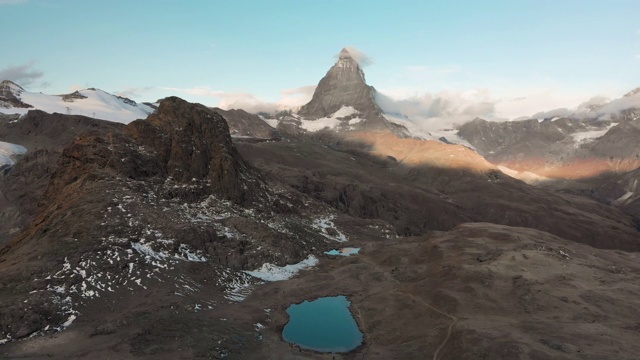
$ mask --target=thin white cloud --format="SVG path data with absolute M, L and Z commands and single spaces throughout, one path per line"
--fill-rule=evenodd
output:
M 404 89 L 396 93 L 383 91 L 378 95 L 377 100 L 383 110 L 389 113 L 410 118 L 420 128 L 428 131 L 453 127 L 472 120 L 477 117 L 492 121 L 504 121 L 518 119 L 536 118 L 540 119 L 561 116 L 597 117 L 605 116 L 633 107 L 640 107 L 640 94 L 630 96 L 612 101 L 604 97 L 598 97 L 590 98 L 584 94 L 578 94 L 571 92 L 564 92 L 554 88 L 541 88 L 539 89 L 522 89 L 518 91 L 513 91 L 514 96 L 500 96 L 487 89 L 476 89 L 468 91 L 443 91 L 436 93 L 425 92 L 418 94 L 410 94 L 410 90 Z
M 124 97 L 132 99 L 139 99 L 142 95 L 143 94 L 149 91 L 154 89 L 154 87 L 130 87 L 123 90 L 115 91 L 114 90 L 113 94 Z
M 183 88 L 163 87 L 160 89 L 197 96 L 215 98 L 218 100 L 217 106 L 223 109 L 242 109 L 249 112 L 272 112 L 278 110 L 279 104 L 268 102 L 250 93 L 228 92 L 214 90 L 209 86 L 198 86 L 200 87 L 188 88 Z
M 174 91 L 191 95 L 210 97 L 217 97 L 224 93 L 221 91 L 217 91 L 208 86 L 198 86 L 200 87 L 186 88 L 182 88 L 164 87 L 160 88 L 164 90 Z
M 444 91 L 437 93 L 424 93 L 408 97 L 395 97 L 378 93 L 376 99 L 381 108 L 388 113 L 408 117 L 417 125 L 424 130 L 434 130 L 459 124 L 472 120 L 477 117 L 496 119 L 495 108 L 496 103 L 486 89 L 475 89 L 475 90 L 459 92 L 455 91 Z
M 210 86 L 203 86 L 191 88 L 182 88 L 164 87 L 160 89 L 191 95 L 218 99 L 216 106 L 225 109 L 242 109 L 249 112 L 274 112 L 286 109 L 295 109 L 306 103 L 310 100 L 316 85 L 312 86 L 305 86 L 281 91 L 281 97 L 279 101 L 275 102 L 268 101 L 250 93 L 234 92 L 227 92 L 212 89 Z
M 30 62 L 25 64 L 19 65 L 11 65 L 0 70 L 0 81 L 5 80 L 10 80 L 24 87 L 31 85 L 36 79 L 41 79 L 44 75 L 43 71 L 34 70 L 35 62 Z
M 310 101 L 317 86 L 315 85 L 309 85 L 291 89 L 286 89 L 281 91 L 281 98 L 278 102 L 281 108 L 298 108 Z

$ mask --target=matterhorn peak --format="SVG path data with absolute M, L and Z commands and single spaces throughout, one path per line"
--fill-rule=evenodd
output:
M 639 87 L 632 90 L 624 95 L 623 97 L 630 97 L 634 96 L 638 94 L 640 94 L 640 87 Z
M 339 59 L 341 60 L 344 59 L 353 59 L 352 55 L 351 54 L 346 47 L 342 49 L 339 55 Z
M 298 113 L 301 117 L 309 120 L 335 118 L 344 123 L 342 127 L 336 127 L 336 129 L 344 128 L 350 130 L 390 130 L 395 133 L 404 133 L 404 129 L 389 123 L 384 116 L 383 112 L 375 101 L 376 90 L 371 86 L 367 85 L 363 71 L 357 59 L 360 54 L 354 53 L 346 47 L 339 53 L 337 61 L 320 81 L 310 102 L 300 108 Z

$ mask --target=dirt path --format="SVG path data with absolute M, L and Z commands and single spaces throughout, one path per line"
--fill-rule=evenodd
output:
M 432 359 L 437 360 L 441 350 L 442 350 L 449 340 L 451 336 L 454 326 L 458 323 L 459 319 L 455 316 L 447 313 L 435 307 L 428 303 L 423 299 L 412 294 L 404 292 L 399 290 L 395 290 L 394 292 L 408 297 L 415 301 L 419 302 L 429 309 L 449 318 L 451 321 L 447 329 L 447 332 L 445 337 L 434 353 Z M 362 261 L 374 267 L 374 269 L 378 269 L 381 267 L 370 260 L 365 256 L 361 256 Z M 383 271 L 384 275 L 390 280 L 397 284 L 402 285 L 402 283 L 395 279 L 392 275 L 385 271 Z M 359 317 L 364 325 L 364 321 L 358 309 Z

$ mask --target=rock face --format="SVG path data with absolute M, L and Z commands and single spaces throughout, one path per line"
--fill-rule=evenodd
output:
M 301 117 L 311 119 L 328 118 L 333 116 L 342 109 L 352 108 L 344 116 L 338 119 L 347 122 L 355 118 L 363 119 L 365 120 L 350 124 L 352 130 L 389 130 L 397 134 L 406 135 L 406 128 L 390 122 L 383 116 L 383 112 L 375 101 L 376 89 L 366 84 L 364 73 L 359 65 L 346 48 L 340 52 L 338 60 L 320 81 L 310 102 L 300 108 L 298 113 Z
M 16 234 L 26 226 L 36 215 L 38 202 L 44 193 L 52 175 L 55 171 L 57 162 L 63 148 L 72 143 L 79 134 L 83 133 L 104 134 L 122 129 L 123 125 L 106 121 L 102 121 L 80 116 L 56 114 L 50 114 L 37 110 L 31 110 L 23 117 L 19 119 L 11 116 L 0 117 L 0 139 L 27 147 L 28 151 L 10 170 L 0 176 L 0 246 L 4 245 L 12 235 Z
M 268 124 L 257 115 L 249 113 L 243 110 L 239 109 L 224 110 L 219 108 L 213 108 L 214 111 L 223 116 L 229 126 L 229 130 L 232 137 L 243 137 L 261 139 L 280 139 L 281 137 L 279 132 Z
M 640 166 L 640 144 L 637 140 L 640 130 L 640 120 L 623 121 L 616 124 L 608 121 L 585 121 L 568 118 L 561 118 L 553 120 L 539 121 L 535 119 L 497 123 L 476 119 L 461 126 L 458 135 L 470 142 L 488 160 L 497 165 L 522 172 L 528 172 L 551 179 L 581 179 L 597 176 L 610 171 L 620 172 L 634 170 Z
M 31 108 L 34 107 L 21 101 L 18 97 L 24 90 L 23 88 L 13 82 L 9 80 L 5 80 L 0 83 L 0 107 L 5 108 Z
M 187 183 L 193 180 L 206 180 L 210 185 L 211 192 L 238 203 L 248 202 L 254 195 L 248 183 L 258 181 L 249 175 L 248 166 L 239 155 L 232 143 L 227 124 L 222 116 L 216 112 L 202 105 L 189 103 L 176 97 L 163 99 L 156 113 L 151 115 L 145 120 L 134 121 L 125 127 L 124 132 L 139 146 L 153 153 L 153 164 L 139 169 L 128 169 L 130 177 L 161 175 L 182 183 Z
M 560 130 L 560 126 L 556 126 L 556 122 L 540 122 L 534 119 L 520 121 L 500 122 L 492 122 L 477 118 L 470 122 L 463 124 L 459 130 L 458 135 L 467 140 L 482 154 L 494 153 L 519 143 L 526 142 L 535 142 L 547 144 L 551 144 L 560 141 L 565 138 L 565 134 Z M 557 122 L 557 125 L 563 124 L 561 127 L 571 131 L 573 125 L 584 129 L 584 125 L 577 123 L 573 123 Z

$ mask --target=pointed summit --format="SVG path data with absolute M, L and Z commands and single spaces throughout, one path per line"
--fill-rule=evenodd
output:
M 626 93 L 623 97 L 629 97 L 634 96 L 638 94 L 640 94 L 640 87 L 639 87 L 635 89 L 630 91 L 631 92 Z
M 341 60 L 344 59 L 353 59 L 350 53 L 347 49 L 346 47 L 342 49 L 339 55 L 339 59 Z
M 300 108 L 298 115 L 307 119 L 334 118 L 345 123 L 344 126 L 338 126 L 336 130 L 346 129 L 351 130 L 389 130 L 397 134 L 403 134 L 406 129 L 390 122 L 383 116 L 383 112 L 375 101 L 376 90 L 371 86 L 367 85 L 363 71 L 359 64 L 347 48 L 343 48 L 339 54 L 337 61 L 320 81 L 310 102 Z
M 8 80 L 3 80 L 5 81 L 0 82 L 0 108 L 32 108 L 33 106 L 25 103 L 21 100 L 20 96 L 25 90 L 20 86 L 12 81 Z

